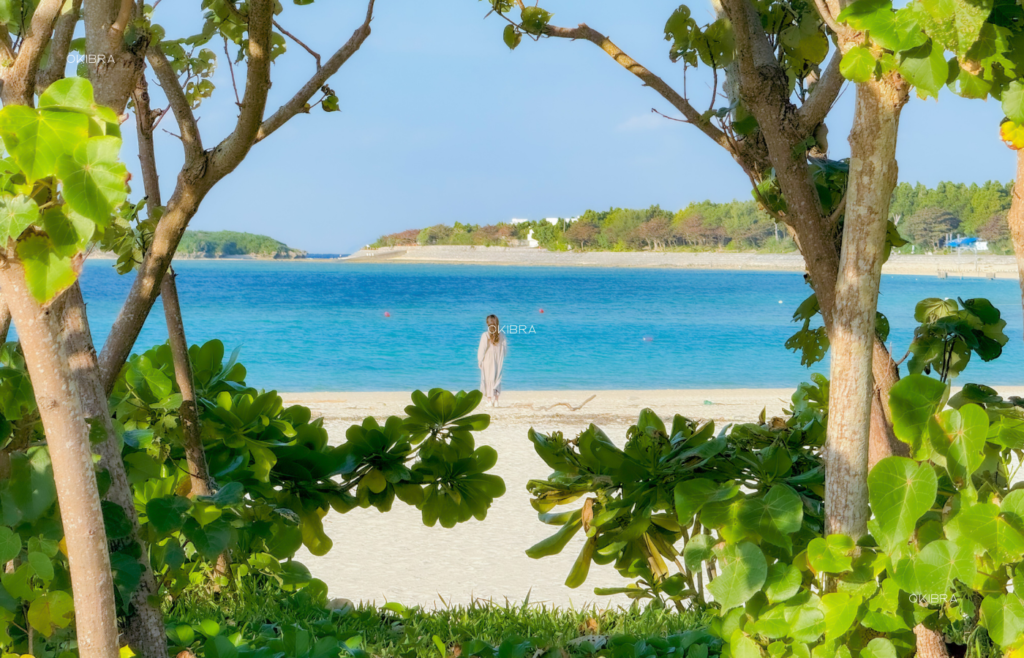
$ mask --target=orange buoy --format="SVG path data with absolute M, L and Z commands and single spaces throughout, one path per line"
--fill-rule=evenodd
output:
M 384 314 L 384 317 L 390 317 L 390 313 L 386 311 Z
M 540 310 L 539 308 L 539 313 L 543 314 L 544 313 L 544 309 L 542 307 Z

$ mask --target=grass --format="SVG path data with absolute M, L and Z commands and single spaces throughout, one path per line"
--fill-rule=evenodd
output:
M 630 635 L 645 638 L 666 636 L 704 627 L 711 616 L 699 611 L 679 613 L 654 607 L 600 610 L 595 608 L 561 609 L 533 604 L 479 603 L 466 606 L 445 605 L 440 600 L 434 608 L 406 607 L 392 603 L 380 608 L 337 603 L 338 609 L 331 610 L 321 590 L 316 589 L 288 593 L 265 581 L 256 584 L 252 578 L 240 582 L 237 590 L 216 596 L 194 593 L 183 595 L 166 609 L 167 626 L 171 629 L 179 625 L 190 625 L 198 630 L 204 620 L 212 620 L 229 633 L 238 633 L 245 639 L 258 637 L 269 626 L 283 627 L 293 625 L 303 628 L 316 638 L 331 635 L 343 640 L 360 635 L 362 647 L 372 656 L 441 656 L 439 645 L 445 647 L 445 655 L 458 655 L 460 645 L 476 639 L 498 647 L 507 638 L 519 636 L 534 639 L 539 646 L 569 648 L 565 655 L 593 655 L 575 653 L 568 642 L 586 636 Z

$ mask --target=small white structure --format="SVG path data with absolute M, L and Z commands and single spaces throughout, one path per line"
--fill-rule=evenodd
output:
M 533 236 L 533 231 L 532 227 L 529 231 L 527 238 L 527 246 L 530 248 L 535 248 L 539 247 L 539 243 Z
M 530 221 L 529 219 L 515 218 L 514 218 L 509 221 L 509 224 L 514 225 Z

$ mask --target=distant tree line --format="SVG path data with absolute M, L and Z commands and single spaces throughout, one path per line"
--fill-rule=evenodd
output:
M 625 251 L 679 249 L 694 250 L 733 250 L 790 251 L 796 248 L 785 227 L 773 219 L 752 200 L 717 203 L 709 201 L 693 203 L 674 214 L 655 205 L 645 209 L 614 208 L 607 211 L 588 210 L 575 221 L 561 219 L 553 224 L 545 220 L 483 226 L 471 224 L 438 225 L 382 236 L 371 247 L 448 245 L 510 246 L 524 243 L 532 229 L 534 239 L 550 250 L 602 250 Z M 991 181 L 982 185 L 944 182 L 933 188 L 901 182 L 894 190 L 891 211 L 901 235 L 911 242 L 916 252 L 943 249 L 950 235 L 974 236 L 988 241 L 993 252 L 1006 253 L 1010 251 L 1009 234 L 1005 218 L 1011 202 L 1012 184 Z
M 575 221 L 561 219 L 553 224 L 545 220 L 521 222 L 516 224 L 477 225 L 456 223 L 452 226 L 442 224 L 383 236 L 372 244 L 372 248 L 423 245 L 471 245 L 494 246 L 522 244 L 531 232 L 541 246 L 554 250 L 579 249 L 628 251 L 679 248 L 720 249 L 764 249 L 791 250 L 795 248 L 784 227 L 777 224 L 752 201 L 735 201 L 727 203 L 706 202 L 692 204 L 683 210 L 673 213 L 656 206 L 645 209 L 614 208 L 607 211 L 587 211 Z
M 186 231 L 178 248 L 178 255 L 195 258 L 214 258 L 248 256 L 263 258 L 299 258 L 307 256 L 305 252 L 291 248 L 279 241 L 267 236 L 235 231 Z

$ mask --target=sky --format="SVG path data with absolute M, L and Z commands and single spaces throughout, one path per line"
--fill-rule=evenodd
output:
M 556 39 L 526 40 L 513 52 L 502 43 L 503 19 L 486 15 L 490 4 L 479 0 L 447 0 L 435 3 L 407 0 L 377 0 L 371 36 L 329 83 L 340 99 L 341 112 L 299 115 L 251 151 L 245 161 L 209 194 L 191 225 L 192 229 L 247 231 L 269 235 L 294 247 L 316 253 L 350 253 L 384 234 L 441 223 L 489 224 L 516 218 L 570 217 L 589 209 L 659 206 L 673 211 L 706 199 L 719 202 L 750 198 L 749 181 L 732 159 L 693 126 L 660 118 L 651 109 L 678 116 L 669 104 L 589 42 Z M 903 112 L 897 154 L 901 181 L 931 185 L 946 180 L 969 183 L 1013 179 L 1016 157 L 997 137 L 1002 111 L 996 101 L 966 101 L 943 89 L 939 101 L 913 98 Z M 621 49 L 675 87 L 682 89 L 683 65 L 670 63 L 663 28 L 677 1 L 546 0 L 554 25 L 571 26 L 584 22 L 610 37 Z M 365 4 L 349 0 L 323 0 L 301 7 L 285 0 L 277 22 L 327 59 L 364 19 Z M 196 111 L 207 149 L 231 131 L 237 113 L 222 42 L 208 44 L 219 56 L 215 94 Z M 289 40 L 287 53 L 275 62 L 267 117 L 315 71 L 314 59 Z M 171 115 L 161 124 L 156 143 L 164 198 L 168 199 L 183 158 Z M 160 2 L 153 17 L 172 38 L 200 31 L 202 12 L 178 0 Z M 828 119 L 831 158 L 847 157 L 855 90 L 848 84 Z M 692 105 L 704 109 L 711 101 L 707 76 L 689 71 L 687 85 Z M 133 124 L 124 125 L 124 157 L 139 182 Z M 709 3 L 691 3 L 696 19 L 714 20 Z M 160 90 L 151 82 L 155 108 L 161 104 Z M 235 67 L 241 84 L 245 71 Z

